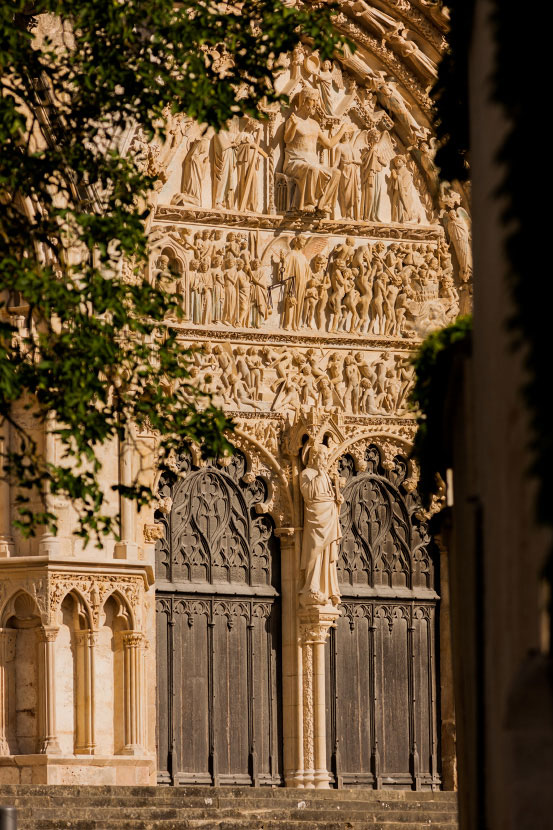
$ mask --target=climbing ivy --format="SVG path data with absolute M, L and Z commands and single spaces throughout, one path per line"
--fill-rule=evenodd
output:
M 451 442 L 448 434 L 448 427 L 444 418 L 444 402 L 448 396 L 452 371 L 456 355 L 465 355 L 471 353 L 472 317 L 468 315 L 459 317 L 454 323 L 427 336 L 419 348 L 414 359 L 415 375 L 415 382 L 409 397 L 410 404 L 417 412 L 418 427 L 414 442 L 413 455 L 420 468 L 419 490 L 424 506 L 428 508 L 439 487 L 438 475 L 445 481 L 447 468 L 451 466 Z

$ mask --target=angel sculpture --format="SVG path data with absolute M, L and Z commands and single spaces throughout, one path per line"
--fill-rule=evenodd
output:
M 282 325 L 296 330 L 300 329 L 305 318 L 304 307 L 307 288 L 313 274 L 310 264 L 314 257 L 324 251 L 327 245 L 327 240 L 320 237 L 313 237 L 306 239 L 303 235 L 291 237 L 280 237 L 272 241 L 263 254 L 261 266 L 268 264 L 272 261 L 282 266 L 279 275 L 279 283 L 284 285 L 285 296 L 287 303 L 287 319 L 282 321 Z
M 383 197 L 386 192 L 386 182 L 385 177 L 386 169 L 395 155 L 394 144 L 388 131 L 380 131 L 376 128 L 372 128 L 366 135 L 368 143 L 361 152 L 362 163 L 361 168 L 361 217 L 366 220 L 378 222 L 384 221 L 385 217 L 383 213 Z
M 317 54 L 311 54 L 305 60 L 304 67 L 308 73 L 312 74 L 313 82 L 318 90 L 322 109 L 325 115 L 332 116 L 335 114 L 335 110 L 337 98 L 337 93 L 336 88 L 341 89 L 343 88 L 342 74 L 340 68 L 331 60 L 327 59 L 320 64 Z
M 468 214 L 464 208 L 459 207 L 447 209 L 442 214 L 446 232 L 455 252 L 459 268 L 459 277 L 462 282 L 468 282 L 472 274 L 472 254 L 470 224 L 470 219 Z
M 363 0 L 358 0 L 351 4 L 350 8 L 355 14 L 359 18 L 378 34 L 382 39 L 386 35 L 387 29 L 395 26 L 395 20 L 391 17 L 373 6 L 371 6 Z
M 353 140 L 355 131 L 353 126 L 349 125 L 342 137 L 335 151 L 335 163 L 341 173 L 338 194 L 338 198 L 342 218 L 346 218 L 358 220 L 360 216 L 359 208 L 360 192 L 360 174 L 361 158 Z
M 373 87 L 377 93 L 382 103 L 395 117 L 398 123 L 407 133 L 410 137 L 424 140 L 428 133 L 428 129 L 421 126 L 411 112 L 408 105 L 399 91 L 396 84 L 386 77 L 384 73 L 381 73 L 379 78 L 376 78 L 372 81 Z
M 408 32 L 404 25 L 400 23 L 395 26 L 393 31 L 386 38 L 400 55 L 408 60 L 416 70 L 418 70 L 432 84 L 437 77 L 437 70 L 436 63 L 430 58 L 419 48 L 415 42 L 407 37 Z

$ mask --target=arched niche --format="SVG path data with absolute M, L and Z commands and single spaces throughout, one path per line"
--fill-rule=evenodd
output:
M 88 632 L 92 626 L 89 611 L 82 598 L 76 591 L 70 591 L 61 602 L 58 613 L 59 628 L 55 642 L 56 690 L 55 698 L 57 735 L 61 752 L 65 755 L 78 752 L 79 748 L 78 724 L 84 703 L 85 691 L 82 687 L 82 677 L 84 670 L 82 657 L 80 651 L 84 646 L 82 632 Z
M 100 613 L 95 656 L 96 660 L 95 673 L 101 684 L 97 689 L 95 697 L 95 725 L 96 753 L 100 755 L 120 754 L 125 746 L 125 674 L 123 633 L 132 629 L 132 619 L 130 609 L 122 596 L 113 592 L 104 603 Z
M 38 634 L 41 628 L 41 620 L 38 608 L 33 598 L 25 592 L 21 591 L 14 595 L 5 608 L 0 636 L 1 640 L 0 663 L 1 676 L 0 681 L 2 710 L 0 717 L 3 734 L 0 738 L 2 754 L 33 754 L 37 751 L 40 735 L 40 681 L 38 651 Z

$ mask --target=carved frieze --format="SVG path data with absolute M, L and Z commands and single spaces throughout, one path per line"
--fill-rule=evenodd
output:
M 129 628 L 141 628 L 145 591 L 143 575 L 77 573 L 49 571 L 47 573 L 27 574 L 20 577 L 14 575 L 0 581 L 0 602 L 3 617 L 9 614 L 12 601 L 21 592 L 29 596 L 34 602 L 44 624 L 55 625 L 63 599 L 73 591 L 82 604 L 78 613 L 82 613 L 84 626 L 96 629 L 99 624 L 101 611 L 105 602 L 112 593 L 118 594 L 126 605 L 126 612 L 129 617 Z

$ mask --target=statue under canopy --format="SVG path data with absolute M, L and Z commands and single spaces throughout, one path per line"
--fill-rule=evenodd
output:
M 323 445 L 315 445 L 310 449 L 308 465 L 301 475 L 300 487 L 304 502 L 303 536 L 300 569 L 304 577 L 301 593 L 301 604 L 306 605 L 325 605 L 329 602 L 336 606 L 340 600 L 340 593 L 337 576 L 337 561 L 341 532 L 339 518 L 339 506 L 343 500 L 332 482 L 328 472 L 328 463 L 329 449 Z

